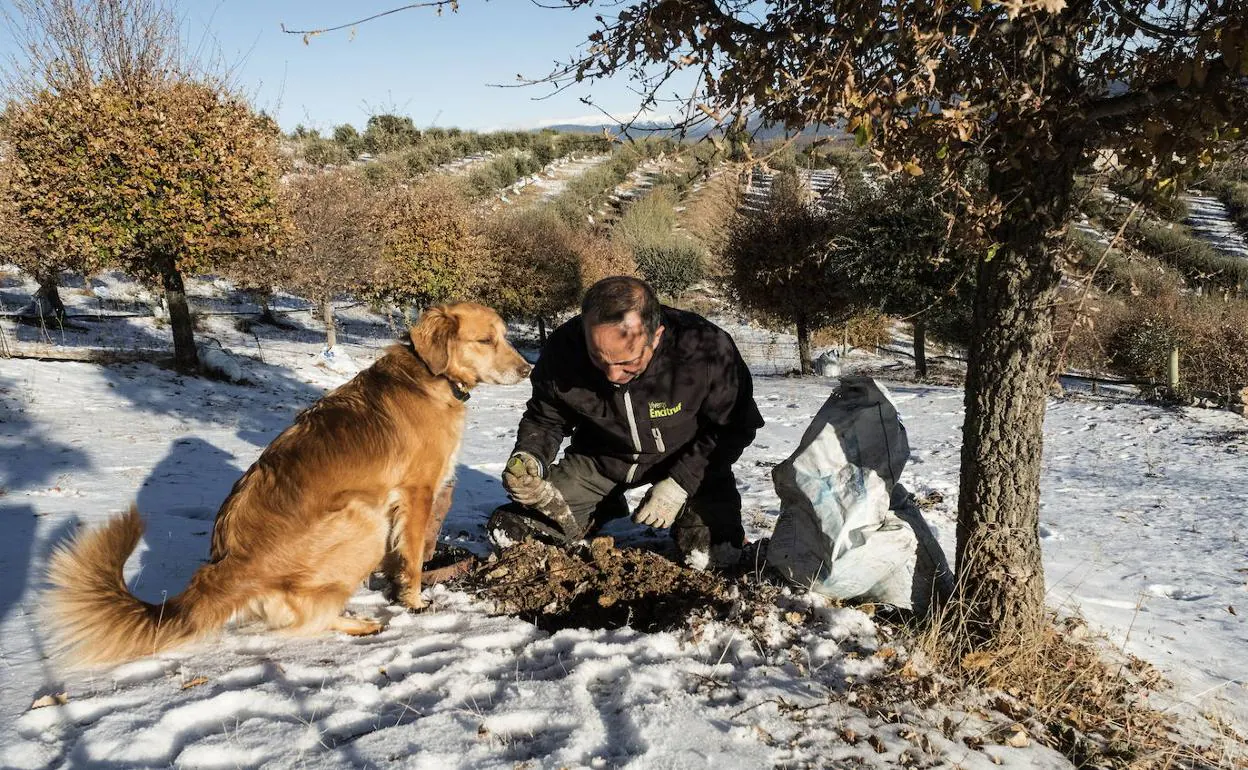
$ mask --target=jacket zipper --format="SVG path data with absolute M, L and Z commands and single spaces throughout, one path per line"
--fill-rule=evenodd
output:
M 666 452 L 662 435 L 658 427 L 652 427 L 652 435 L 655 441 L 658 452 L 662 454 Z
M 638 467 L 642 449 L 630 394 L 628 390 L 624 390 L 623 394 L 628 422 L 635 452 L 633 464 L 630 466 L 626 475 L 625 483 L 631 483 Z

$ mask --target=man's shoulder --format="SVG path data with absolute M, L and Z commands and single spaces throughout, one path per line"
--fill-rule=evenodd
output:
M 564 348 L 584 345 L 584 335 L 582 329 L 581 316 L 577 315 L 555 328 L 549 335 L 545 344 L 548 347 Z
M 703 346 L 709 344 L 720 346 L 727 344 L 732 344 L 732 337 L 728 332 L 700 314 L 692 312 L 663 306 L 665 320 L 674 326 L 681 341 L 688 345 Z

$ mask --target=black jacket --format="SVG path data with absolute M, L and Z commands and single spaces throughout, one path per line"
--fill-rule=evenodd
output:
M 752 378 L 730 335 L 696 314 L 662 307 L 664 333 L 649 365 L 640 376 L 623 386 L 614 386 L 591 361 L 580 316 L 575 317 L 552 332 L 531 375 L 533 393 L 519 426 L 516 449 L 530 452 L 548 466 L 554 461 L 564 437 L 572 435 L 570 451 L 595 458 L 603 474 L 614 481 L 632 485 L 669 476 L 692 495 L 709 472 L 727 472 L 764 423 L 752 396 Z

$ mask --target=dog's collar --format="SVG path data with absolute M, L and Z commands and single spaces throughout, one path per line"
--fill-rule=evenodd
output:
M 455 398 L 461 402 L 467 402 L 472 395 L 461 384 L 449 379 L 448 380 L 452 394 Z

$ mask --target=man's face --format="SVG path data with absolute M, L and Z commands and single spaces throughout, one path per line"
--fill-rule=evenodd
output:
M 626 384 L 641 374 L 650 362 L 664 330 L 660 325 L 652 339 L 648 339 L 639 313 L 631 312 L 618 324 L 601 324 L 589 328 L 587 335 L 590 358 L 611 383 L 618 385 Z

